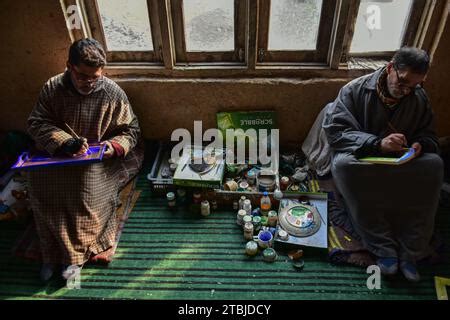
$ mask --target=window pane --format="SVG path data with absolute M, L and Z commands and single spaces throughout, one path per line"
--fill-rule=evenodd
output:
M 183 5 L 184 21 L 185 25 L 186 49 L 188 52 L 211 51 L 209 52 L 220 51 L 234 51 L 234 0 L 184 0 Z
M 412 2 L 411 0 L 382 0 L 374 1 L 362 0 L 359 10 L 350 52 L 355 53 L 385 51 L 394 51 L 400 48 L 403 36 L 407 22 Z
M 315 50 L 316 48 L 322 4 L 322 0 L 272 0 L 271 3 L 268 45 L 268 50 Z
M 97 0 L 103 26 L 107 46 L 109 51 L 152 51 L 153 49 L 148 10 L 146 0 Z

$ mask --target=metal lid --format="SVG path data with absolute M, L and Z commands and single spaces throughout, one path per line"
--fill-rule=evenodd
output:
M 245 222 L 244 227 L 245 230 L 253 230 L 253 224 L 250 222 Z M 245 216 L 244 219 L 245 221 Z
M 252 221 L 255 223 L 261 223 L 261 217 L 259 216 L 253 216 Z
M 278 232 L 278 237 L 282 240 L 287 240 L 289 238 L 289 234 L 284 230 L 280 229 Z
M 269 261 L 271 262 L 276 260 L 277 256 L 277 255 L 276 251 L 272 248 L 266 248 L 263 252 L 263 258 L 265 261 Z
M 268 216 L 271 217 L 277 216 L 277 212 L 275 210 L 271 210 L 268 212 Z
M 247 212 L 245 210 L 241 209 L 238 211 L 238 215 L 243 217 L 244 216 L 248 215 L 247 214 Z
M 174 200 L 175 198 L 175 194 L 172 192 L 168 192 L 167 195 L 166 194 L 168 200 Z

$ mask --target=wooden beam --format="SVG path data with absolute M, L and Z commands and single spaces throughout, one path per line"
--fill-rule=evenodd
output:
M 158 4 L 158 11 L 160 30 L 161 44 L 162 58 L 165 68 L 171 70 L 174 66 L 175 49 L 173 39 L 173 32 L 169 4 L 167 0 L 161 0 Z
M 445 5 L 442 9 L 441 15 L 438 27 L 434 37 L 433 40 L 429 53 L 431 61 L 433 61 L 434 55 L 436 51 L 445 28 L 448 17 L 450 10 L 450 0 L 445 0 Z
M 359 9 L 360 5 L 360 0 L 348 0 L 348 13 L 347 18 L 346 29 L 345 34 L 343 40 L 343 45 L 341 51 L 341 62 L 346 63 L 348 59 L 355 28 L 356 23 Z
M 249 70 L 255 70 L 257 62 L 258 40 L 259 15 L 259 0 L 249 0 L 248 11 L 248 17 L 249 21 L 248 26 L 248 41 L 246 45 L 247 66 Z

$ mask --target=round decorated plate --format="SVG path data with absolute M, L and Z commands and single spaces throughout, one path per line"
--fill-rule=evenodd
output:
M 290 234 L 300 237 L 306 237 L 311 235 L 317 232 L 320 228 L 321 223 L 320 216 L 316 208 L 312 206 L 301 204 L 296 204 L 286 208 L 281 212 L 279 218 L 281 226 Z

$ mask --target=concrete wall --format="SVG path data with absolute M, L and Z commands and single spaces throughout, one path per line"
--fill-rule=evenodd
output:
M 333 100 L 339 90 L 349 79 L 337 79 L 333 80 L 319 79 L 300 81 L 293 79 L 243 79 L 239 80 L 195 79 L 173 80 L 151 78 L 136 80 L 118 80 L 119 84 L 127 93 L 140 122 L 145 137 L 155 139 L 169 139 L 173 129 L 180 128 L 193 129 L 193 120 L 203 120 L 205 129 L 215 126 L 215 112 L 227 110 L 255 110 L 272 109 L 277 111 L 281 132 L 281 140 L 285 143 L 289 142 L 298 143 L 304 139 L 317 114 L 326 103 Z M 0 51 L 0 130 L 25 129 L 26 119 L 36 100 L 43 83 L 50 77 L 64 70 L 70 41 L 58 1 L 54 0 L 38 1 L 1 0 L 0 9 L 0 26 L 3 33 Z M 446 106 L 450 100 L 450 68 L 448 56 L 450 49 L 450 21 L 438 49 L 426 86 L 438 120 L 438 135 L 450 135 L 450 115 Z

